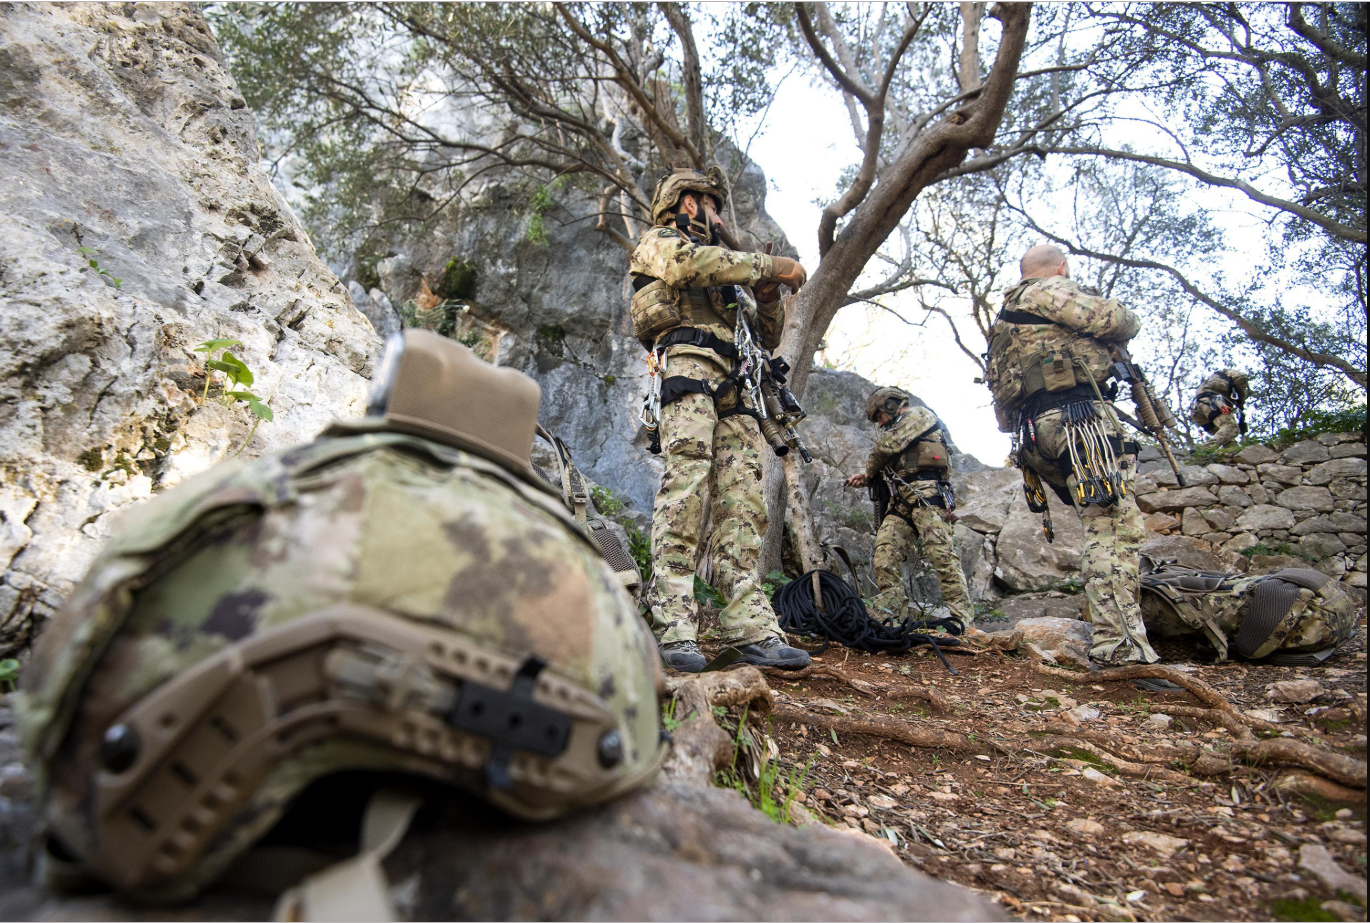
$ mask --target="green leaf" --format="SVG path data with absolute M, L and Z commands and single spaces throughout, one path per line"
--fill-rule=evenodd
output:
M 227 374 L 236 374 L 239 370 L 239 365 L 218 360 L 208 360 L 206 364 L 210 369 L 223 372 Z
M 98 270 L 98 261 L 92 258 L 87 260 L 90 267 Z
M 246 364 L 235 356 L 230 352 L 225 351 L 221 356 L 221 361 L 231 364 L 236 367 L 236 372 L 234 378 L 236 382 L 244 385 L 251 386 L 254 382 L 254 376 Z
M 245 345 L 239 340 L 235 339 L 212 339 L 203 342 L 194 348 L 194 352 L 211 352 L 222 348 L 237 347 L 241 347 Z
M 267 405 L 259 400 L 253 400 L 248 402 L 250 411 L 261 420 L 271 422 L 274 418 L 274 413 Z
M 77 248 L 77 252 L 85 256 L 89 256 L 98 252 L 93 248 L 85 246 L 81 246 Z

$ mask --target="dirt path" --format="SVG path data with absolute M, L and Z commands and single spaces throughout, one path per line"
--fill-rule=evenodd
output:
M 1320 906 L 1336 893 L 1300 864 L 1300 847 L 1317 843 L 1363 881 L 1366 868 L 1365 799 L 1343 804 L 1282 791 L 1274 785 L 1290 768 L 1252 768 L 1230 758 L 1231 731 L 1191 717 L 1159 718 L 1170 708 L 1200 704 L 1187 693 L 1143 694 L 1127 681 L 1102 684 L 1043 676 L 1017 655 L 953 656 L 954 677 L 928 652 L 896 656 L 869 655 L 832 647 L 814 663 L 837 668 L 853 681 L 814 675 L 793 682 L 772 674 L 778 715 L 813 714 L 818 722 L 891 719 L 904 727 L 959 732 L 970 750 L 925 747 L 786 718 L 770 721 L 785 776 L 809 763 L 799 802 L 831 824 L 845 824 L 890 841 L 903 861 L 930 873 L 987 892 L 1024 919 L 1084 920 L 1365 919 L 1360 908 Z M 1318 670 L 1233 664 L 1196 666 L 1187 674 L 1208 682 L 1240 710 L 1261 709 L 1283 732 L 1365 760 L 1366 654 L 1364 620 L 1356 638 Z M 1077 727 L 1076 737 L 1108 741 L 1145 774 L 1129 776 L 1106 760 L 1041 729 Z M 1313 678 L 1326 692 L 1303 705 L 1272 704 L 1266 688 L 1277 681 Z M 1198 745 L 1210 750 L 1203 777 L 1177 773 L 1165 756 Z M 926 699 L 944 698 L 941 710 Z

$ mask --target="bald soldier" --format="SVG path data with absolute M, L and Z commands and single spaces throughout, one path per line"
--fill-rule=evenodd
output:
M 991 389 L 1000 430 L 1014 434 L 1016 466 L 1022 470 L 1031 506 L 1046 513 L 1045 484 L 1080 515 L 1085 538 L 1081 566 L 1088 601 L 1087 616 L 1095 631 L 1090 660 L 1104 666 L 1157 662 L 1159 658 L 1148 641 L 1140 607 L 1139 548 L 1144 536 L 1143 518 L 1130 490 L 1137 468 L 1138 443 L 1127 438 L 1112 408 L 1118 386 L 1109 384 L 1112 362 L 1108 345 L 1126 343 L 1140 332 L 1140 319 L 1127 307 L 1071 281 L 1065 253 L 1053 245 L 1031 248 L 1020 261 L 1021 281 L 1005 292 L 1003 306 L 990 330 L 986 380 Z M 1145 688 L 1164 688 L 1166 684 L 1142 680 Z
M 635 335 L 651 353 L 662 377 L 658 429 L 664 472 L 653 510 L 652 545 L 653 576 L 645 598 L 666 666 L 684 672 L 699 672 L 707 663 L 697 644 L 696 560 L 702 540 L 710 538 L 712 584 L 726 603 L 720 615 L 723 641 L 740 651 L 743 663 L 798 669 L 810 663 L 807 653 L 787 645 L 757 572 L 768 517 L 762 489 L 761 436 L 757 420 L 738 412 L 738 389 L 727 382 L 738 357 L 733 341 L 739 311 L 746 311 L 749 326 L 765 349 L 778 346 L 785 320 L 779 285 L 798 290 L 807 277 L 796 260 L 758 252 L 735 251 L 719 244 L 723 198 L 722 174 L 712 168 L 708 174 L 679 169 L 658 182 L 652 205 L 653 226 L 644 233 L 630 259 L 634 290 L 631 307 Z M 707 501 L 710 505 L 712 536 L 702 535 Z M 749 287 L 755 300 L 738 293 Z

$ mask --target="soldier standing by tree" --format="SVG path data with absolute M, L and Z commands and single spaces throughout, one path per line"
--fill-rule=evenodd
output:
M 668 667 L 696 673 L 707 664 L 697 645 L 697 601 L 694 595 L 695 564 L 705 517 L 705 498 L 711 503 L 713 581 L 726 603 L 720 617 L 724 641 L 741 651 L 744 663 L 797 669 L 809 664 L 808 654 L 786 645 L 773 611 L 759 584 L 757 569 L 768 518 L 762 488 L 761 439 L 757 423 L 739 412 L 739 392 L 730 376 L 736 367 L 735 329 L 742 302 L 737 287 L 752 286 L 758 308 L 748 322 L 765 349 L 779 344 L 784 321 L 779 284 L 798 290 L 807 276 L 796 260 L 718 246 L 724 196 L 721 174 L 713 167 L 708 175 L 692 170 L 673 171 L 657 184 L 652 203 L 653 226 L 643 235 L 629 262 L 635 291 L 631 305 L 635 334 L 652 353 L 660 380 L 659 437 L 665 468 L 654 505 L 652 547 L 653 578 L 647 592 L 653 627 Z
M 1140 320 L 1131 310 L 1072 281 L 1063 251 L 1047 243 L 1030 248 L 1019 263 L 1023 279 L 1005 293 L 1003 306 L 989 332 L 987 377 L 1001 431 L 1015 434 L 1015 463 L 1022 471 L 1031 508 L 1048 513 L 1043 483 L 1080 513 L 1084 534 L 1082 568 L 1088 600 L 1087 614 L 1095 634 L 1090 659 L 1101 665 L 1153 663 L 1159 659 L 1148 641 L 1140 609 L 1139 549 L 1144 537 L 1143 518 L 1129 488 L 1137 470 L 1138 443 L 1126 438 L 1112 406 L 1116 385 L 1108 387 L 1112 363 L 1108 344 L 1124 344 L 1140 332 Z M 1138 680 L 1145 689 L 1164 689 L 1172 685 L 1162 680 Z M 1049 513 L 1043 524 L 1051 540 Z
M 926 407 L 911 408 L 911 395 L 897 388 L 878 388 L 867 400 L 866 416 L 882 429 L 864 471 L 846 479 L 847 487 L 867 487 L 882 479 L 888 490 L 888 507 L 878 525 L 874 556 L 875 581 L 880 592 L 870 603 L 897 618 L 904 618 L 908 605 L 902 582 L 902 564 L 917 540 L 921 542 L 924 556 L 936 571 L 943 600 L 956 624 L 950 631 L 961 635 L 972 625 L 973 611 L 962 567 L 953 546 L 952 513 L 954 498 L 949 482 L 951 443 L 944 424 Z

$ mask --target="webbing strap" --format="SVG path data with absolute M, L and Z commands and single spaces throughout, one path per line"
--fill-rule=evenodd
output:
M 1000 312 L 996 320 L 1016 324 L 1043 325 L 1050 325 L 1056 323 L 1036 314 L 1018 309 L 1005 309 Z
M 660 349 L 674 346 L 687 345 L 710 349 L 730 362 L 736 360 L 738 354 L 734 344 L 724 340 L 705 330 L 691 327 L 681 327 L 670 331 L 658 338 L 656 348 Z
M 337 863 L 309 877 L 282 895 L 272 917 L 278 921 L 395 921 L 397 917 L 388 895 L 388 884 L 381 863 L 403 838 L 420 803 L 417 796 L 383 788 L 374 794 L 368 803 L 363 817 L 361 851 L 356 857 Z

